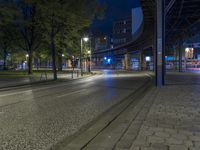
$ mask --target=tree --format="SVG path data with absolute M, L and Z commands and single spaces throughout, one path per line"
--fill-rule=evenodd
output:
M 8 24 L 13 21 L 13 18 L 16 13 L 16 8 L 13 2 L 8 0 L 0 0 L 0 26 Z
M 52 67 L 55 81 L 57 78 L 57 67 L 56 62 L 58 54 L 57 47 L 62 33 L 64 43 L 68 43 L 67 38 L 73 35 L 78 35 L 76 34 L 81 32 L 84 28 L 89 27 L 93 19 L 96 15 L 99 9 L 99 5 L 97 1 L 95 0 L 47 0 L 49 1 L 43 0 L 40 1 L 36 0 L 30 0 L 30 2 L 35 4 L 37 7 L 39 11 L 40 17 L 40 22 L 43 27 L 44 30 L 43 35 L 51 50 L 52 60 Z
M 15 17 L 17 13 L 17 11 L 14 3 L 11 2 L 13 1 L 9 1 L 1 0 L 0 7 L 0 54 L 2 57 L 4 61 L 3 69 L 5 70 L 7 67 L 7 57 L 8 55 L 11 51 L 13 44 L 13 33 L 12 35 L 13 27 L 13 22 Z
M 11 28 L 13 28 L 9 25 L 5 26 L 1 29 L 0 40 L 1 38 L 0 43 L 0 53 L 3 59 L 4 64 L 3 65 L 3 69 L 6 70 L 7 68 L 7 57 L 10 52 L 11 54 L 11 51 L 13 47 L 13 37 L 11 32 Z
M 28 74 L 32 74 L 33 66 L 33 53 L 39 49 L 42 43 L 42 33 L 41 35 L 42 30 L 38 21 L 39 21 L 39 14 L 37 13 L 37 9 L 34 3 L 30 3 L 30 1 L 28 0 L 24 0 L 20 3 L 19 7 L 19 11 L 21 12 L 16 22 L 17 33 L 16 34 L 16 45 L 27 53 L 29 57 L 28 58 Z

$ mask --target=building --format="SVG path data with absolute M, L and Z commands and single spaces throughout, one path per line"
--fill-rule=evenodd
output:
M 99 33 L 93 33 L 92 38 L 92 47 L 93 51 L 98 51 L 107 49 L 111 48 L 112 44 L 112 41 L 111 36 L 101 33 L 97 32 Z
M 122 18 L 118 20 L 113 23 L 113 46 L 115 47 L 126 43 L 131 41 L 132 39 L 132 18 L 131 16 L 129 17 Z

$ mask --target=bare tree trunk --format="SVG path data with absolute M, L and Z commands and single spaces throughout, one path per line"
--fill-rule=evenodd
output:
M 59 55 L 58 58 L 58 71 L 62 71 L 62 56 Z
M 52 63 L 53 77 L 54 80 L 57 80 L 57 73 L 56 60 L 56 54 L 55 43 L 54 39 L 55 40 L 53 36 L 51 36 L 51 43 L 52 57 Z
M 6 70 L 7 68 L 7 52 L 4 48 L 3 60 L 4 60 L 3 66 L 3 70 Z
M 33 72 L 33 59 L 32 50 L 29 50 L 28 64 L 28 73 L 30 76 Z

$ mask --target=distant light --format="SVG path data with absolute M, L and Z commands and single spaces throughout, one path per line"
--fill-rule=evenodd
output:
M 87 41 L 88 43 L 89 39 L 88 37 L 84 37 L 83 39 L 86 43 Z
M 62 58 L 63 57 L 66 55 L 62 54 Z
M 104 57 L 104 60 L 107 60 L 107 57 Z
M 110 57 L 107 61 L 109 64 L 111 61 Z
M 29 57 L 29 54 L 26 54 L 26 57 Z
M 186 48 L 185 51 L 185 52 L 189 52 L 190 50 L 190 48 Z
M 146 62 L 150 62 L 151 61 L 151 57 L 150 56 L 146 56 L 145 58 Z
M 92 51 L 88 50 L 88 54 L 91 54 L 91 52 Z

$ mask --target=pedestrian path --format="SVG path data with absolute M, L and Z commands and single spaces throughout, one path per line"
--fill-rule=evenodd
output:
M 154 101 L 154 103 L 149 112 L 144 122 L 141 127 L 141 128 L 137 137 L 133 142 L 131 150 L 144 150 L 148 149 L 157 150 L 199 150 L 200 148 L 200 96 L 199 89 L 200 85 L 172 85 L 159 89 L 158 93 Z

